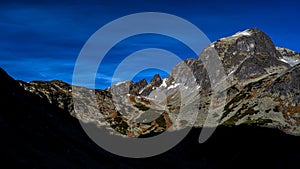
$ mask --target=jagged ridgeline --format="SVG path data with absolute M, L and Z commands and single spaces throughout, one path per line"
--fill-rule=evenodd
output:
M 263 32 L 255 28 L 239 32 L 231 36 L 220 39 L 207 46 L 199 56 L 199 58 L 186 60 L 174 67 L 171 74 L 179 70 L 180 65 L 185 64 L 190 68 L 197 82 L 193 89 L 186 85 L 186 82 L 194 79 L 185 75 L 179 76 L 175 80 L 172 76 L 162 79 L 157 73 L 149 83 L 144 79 L 138 82 L 128 81 L 118 83 L 111 87 L 105 90 L 96 90 L 97 102 L 104 119 L 102 122 L 96 114 L 90 115 L 85 115 L 84 109 L 82 112 L 75 112 L 73 108 L 72 93 L 72 86 L 66 83 L 57 80 L 48 82 L 40 81 L 33 81 L 28 83 L 19 81 L 19 84 L 27 91 L 47 100 L 52 104 L 68 112 L 80 120 L 96 122 L 98 126 L 111 126 L 120 134 L 135 137 L 139 137 L 146 134 L 164 131 L 173 125 L 172 130 L 181 129 L 187 121 L 181 120 L 175 120 L 182 105 L 180 103 L 181 99 L 191 99 L 189 98 L 182 98 L 180 87 L 184 90 L 194 91 L 199 91 L 198 96 L 200 96 L 199 113 L 195 125 L 197 127 L 202 127 L 207 116 L 207 111 L 210 101 L 211 91 L 210 80 L 202 60 L 209 58 L 213 51 L 216 51 L 223 65 L 226 76 L 225 78 L 228 82 L 226 104 L 219 124 L 227 126 L 234 126 L 244 124 L 256 126 L 276 128 L 294 135 L 300 135 L 300 129 L 299 82 L 299 65 L 300 57 L 299 53 L 280 47 L 275 47 L 271 39 Z M 119 94 L 113 99 L 112 93 Z

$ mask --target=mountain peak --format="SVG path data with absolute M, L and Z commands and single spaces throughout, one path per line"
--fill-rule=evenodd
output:
M 248 28 L 250 29 L 246 29 L 242 31 L 237 32 L 234 34 L 230 36 L 219 39 L 220 40 L 226 40 L 235 38 L 235 39 L 240 37 L 247 36 L 245 37 L 258 36 L 267 36 L 268 38 L 268 35 L 261 30 L 257 28 Z
M 264 33 L 264 32 L 256 27 L 252 28 L 251 28 L 244 30 L 250 33 Z
M 162 79 L 159 74 L 155 74 L 151 80 L 150 83 L 154 84 L 153 85 L 157 87 L 162 83 Z
M 248 36 L 250 36 L 254 33 L 258 31 L 259 30 L 255 28 L 253 29 L 247 29 L 243 31 L 235 33 L 235 34 L 231 36 L 233 37 Z
M 223 65 L 224 69 L 227 74 L 233 74 L 237 80 L 242 80 L 254 78 L 270 73 L 274 73 L 274 70 L 279 71 L 283 70 L 290 67 L 290 65 L 280 60 L 281 56 L 280 52 L 277 51 L 275 46 L 270 37 L 262 31 L 257 28 L 251 28 L 234 34 L 228 37 L 222 38 L 214 42 L 204 49 L 202 53 L 200 54 L 199 59 L 208 59 L 213 55 L 217 55 L 221 61 Z

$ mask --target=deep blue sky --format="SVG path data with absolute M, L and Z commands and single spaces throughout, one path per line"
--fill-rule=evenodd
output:
M 182 1 L 160 0 L 150 0 L 152 1 L 141 0 L 77 1 L 68 1 L 6 1 L 0 1 L 0 66 L 16 79 L 27 81 L 36 80 L 46 80 L 59 79 L 71 83 L 73 68 L 77 57 L 81 49 L 84 44 L 92 34 L 104 25 L 113 20 L 126 15 L 139 12 L 163 12 L 173 14 L 183 18 L 191 22 L 200 28 L 208 37 L 212 41 L 248 28 L 256 27 L 267 33 L 272 39 L 276 45 L 286 47 L 296 51 L 300 51 L 299 41 L 300 15 L 299 9 L 300 5 L 299 1 L 266 1 L 262 2 L 254 0 L 250 1 L 207 0 L 201 1 L 194 1 L 186 0 Z M 104 88 L 110 86 L 110 79 L 112 71 L 125 55 L 140 49 L 151 47 L 161 47 L 172 51 L 178 54 L 182 59 L 194 56 L 187 51 L 180 43 L 168 38 L 146 35 L 124 40 L 115 47 L 113 51 L 108 54 L 105 60 L 103 68 L 99 72 L 99 76 L 97 76 L 97 88 Z M 135 79 L 139 79 L 143 76 L 149 79 L 155 72 L 155 70 L 141 72 Z

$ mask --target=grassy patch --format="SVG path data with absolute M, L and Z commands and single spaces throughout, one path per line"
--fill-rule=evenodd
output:
M 114 120 L 115 121 L 119 123 L 123 120 L 122 119 L 121 117 L 118 117 L 114 118 Z
M 241 124 L 252 125 L 256 126 L 261 125 L 263 125 L 274 122 L 270 119 L 266 119 L 258 118 L 260 119 L 252 120 L 248 120 Z
M 223 123 L 225 125 L 235 125 L 238 120 L 241 119 L 247 115 L 251 115 L 255 114 L 259 112 L 258 110 L 254 110 L 252 107 L 247 109 L 246 111 L 242 113 L 242 110 L 246 108 L 244 104 L 242 107 L 242 108 L 239 109 L 236 114 L 235 114 Z M 256 106 L 255 104 L 253 107 Z
M 240 93 L 236 95 L 238 96 L 236 96 L 227 104 L 226 105 L 224 108 L 224 112 L 221 118 L 221 120 L 227 116 L 231 111 L 232 113 L 232 109 L 235 108 L 242 99 L 246 99 L 248 95 L 248 93 L 244 93 L 243 91 Z M 233 105 L 232 108 L 228 108 L 232 105 Z
M 123 122 L 113 125 L 111 125 L 112 128 L 124 135 L 128 134 L 127 133 L 128 128 L 129 128 L 128 124 L 126 122 L 122 121 Z
M 166 128 L 166 123 L 163 115 L 161 115 L 155 120 L 158 125 L 163 128 Z
M 146 111 L 150 109 L 150 108 L 141 103 L 136 103 L 134 106 L 137 108 L 142 111 Z

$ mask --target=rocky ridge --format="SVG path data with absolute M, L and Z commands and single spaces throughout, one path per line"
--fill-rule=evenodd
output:
M 47 82 L 35 81 L 27 83 L 20 80 L 19 84 L 27 91 L 47 100 L 52 104 L 68 112 L 80 120 L 95 122 L 99 127 L 110 126 L 123 135 L 138 137 L 146 134 L 183 128 L 188 120 L 194 118 L 192 114 L 196 107 L 199 112 L 194 126 L 202 127 L 208 115 L 211 99 L 211 80 L 207 73 L 205 65 L 214 54 L 219 58 L 224 67 L 225 77 L 216 76 L 216 78 L 227 80 L 228 84 L 224 90 L 227 95 L 223 112 L 216 114 L 219 124 L 226 126 L 246 125 L 276 128 L 294 135 L 300 135 L 299 92 L 299 53 L 284 48 L 276 47 L 270 38 L 263 32 L 258 29 L 252 28 L 218 40 L 207 46 L 197 59 L 188 59 L 174 67 L 168 78 L 162 79 L 159 75 L 155 75 L 148 85 L 145 79 L 138 82 L 127 81 L 119 83 L 105 90 L 94 90 L 97 98 L 97 105 L 92 105 L 97 113 L 87 114 L 86 110 L 74 111 L 72 97 L 72 86 L 60 81 L 53 81 Z M 179 112 L 183 112 L 185 118 L 177 120 Z M 182 70 L 185 65 L 189 67 L 190 72 Z M 182 105 L 181 101 L 186 101 L 188 105 Z M 85 95 L 80 95 L 79 98 L 86 99 Z M 91 89 L 80 88 L 85 91 Z M 194 98 L 195 102 L 188 102 Z

